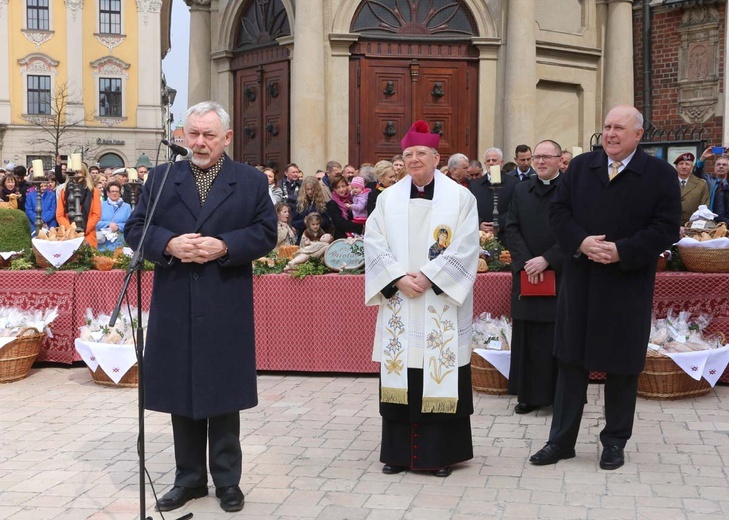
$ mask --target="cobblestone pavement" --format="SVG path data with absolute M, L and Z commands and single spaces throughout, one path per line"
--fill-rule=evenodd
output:
M 164 516 L 171 520 L 191 511 L 196 519 L 252 518 L 281 520 L 306 518 L 339 520 L 450 519 L 553 519 L 626 520 L 729 519 L 729 386 L 719 386 L 706 396 L 697 399 L 658 402 L 639 399 L 634 434 L 626 449 L 626 466 L 610 473 L 599 469 L 599 434 L 602 424 L 602 385 L 590 385 L 576 458 L 541 468 L 527 463 L 529 454 L 541 448 L 547 436 L 551 409 L 520 416 L 512 414 L 515 398 L 477 395 L 472 423 L 475 459 L 456 467 L 448 479 L 410 472 L 392 476 L 382 475 L 379 454 L 380 420 L 376 403 L 377 379 L 373 377 L 263 374 L 259 378 L 260 406 L 242 413 L 243 478 L 241 485 L 247 500 L 241 513 L 223 513 L 212 493 Z M 26 380 L 0 386 L 0 520 L 130 520 L 138 517 L 138 468 L 135 448 L 137 425 L 136 390 L 95 386 L 85 368 L 35 368 Z M 166 492 L 174 478 L 171 428 L 167 414 L 146 413 L 147 466 L 158 494 Z M 153 511 L 151 488 L 147 484 L 148 515 L 156 520 L 162 517 Z

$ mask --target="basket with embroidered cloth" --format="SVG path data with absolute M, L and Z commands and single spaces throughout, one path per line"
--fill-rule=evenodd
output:
M 474 319 L 473 328 L 471 367 L 472 386 L 475 391 L 495 395 L 507 394 L 508 389 L 508 378 L 511 354 L 510 350 L 511 332 L 511 325 L 506 317 L 494 318 L 488 313 L 484 313 Z

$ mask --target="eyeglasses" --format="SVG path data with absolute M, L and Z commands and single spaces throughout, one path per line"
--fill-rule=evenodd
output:
M 407 152 L 403 154 L 403 158 L 407 161 L 411 160 L 415 157 L 419 158 L 417 159 L 422 159 L 432 154 L 434 152 L 423 150 L 419 150 L 414 153 L 412 152 Z
M 535 155 L 532 157 L 533 161 L 539 161 L 546 160 L 550 159 L 561 158 L 561 155 Z

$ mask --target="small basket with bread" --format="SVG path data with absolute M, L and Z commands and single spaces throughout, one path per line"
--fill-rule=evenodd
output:
M 729 230 L 724 222 L 713 222 L 716 215 L 708 210 L 705 205 L 701 205 L 695 213 L 691 216 L 691 220 L 685 224 L 683 231 L 684 237 L 677 244 L 681 260 L 688 271 L 710 273 L 729 272 Z
M 37 265 L 42 268 L 59 267 L 72 259 L 74 254 L 84 241 L 84 231 L 78 230 L 74 222 L 68 227 L 61 225 L 57 227 L 52 227 L 48 229 L 41 229 L 38 233 L 37 237 L 32 240 L 33 249 Z

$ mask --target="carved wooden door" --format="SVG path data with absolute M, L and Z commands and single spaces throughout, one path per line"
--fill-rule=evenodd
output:
M 236 160 L 254 165 L 261 164 L 281 169 L 288 162 L 289 152 L 289 66 L 288 61 L 264 64 L 236 71 L 235 82 L 235 114 L 234 151 Z
M 350 73 L 351 95 L 350 162 L 357 165 L 363 162 L 373 162 L 401 153 L 400 140 L 414 120 L 421 119 L 428 121 L 432 132 L 441 134 L 440 153 L 444 160 L 453 153 L 460 152 L 476 159 L 477 91 L 477 64 L 470 61 L 402 59 L 385 59 L 357 57 L 352 59 Z

